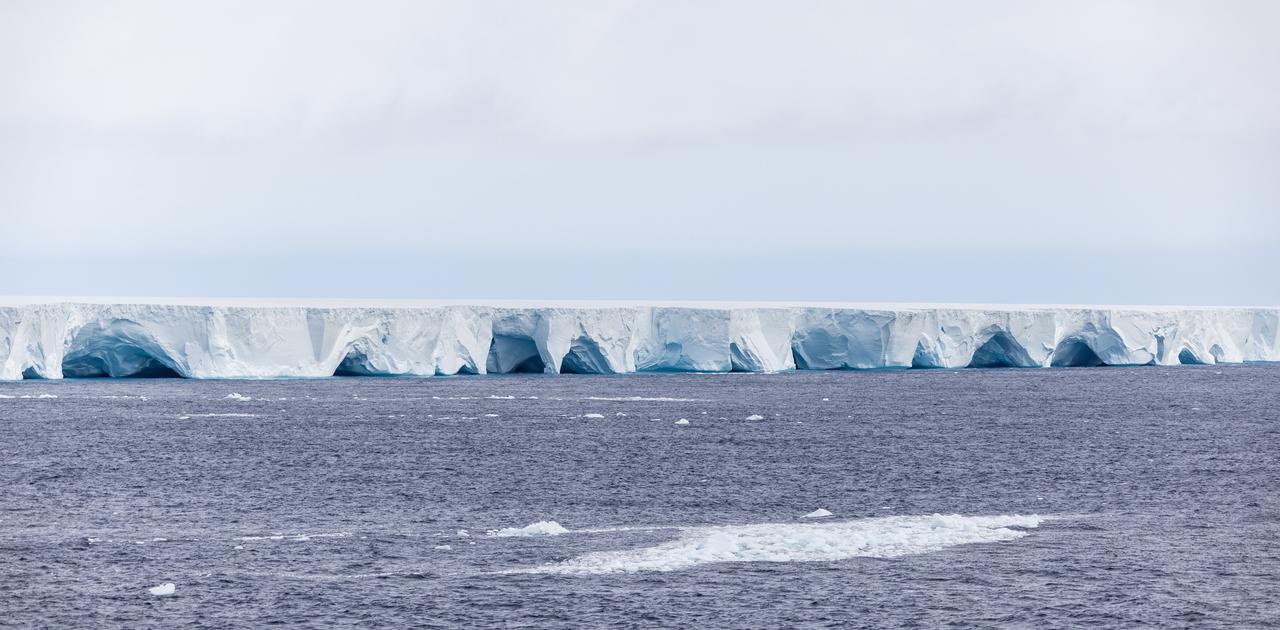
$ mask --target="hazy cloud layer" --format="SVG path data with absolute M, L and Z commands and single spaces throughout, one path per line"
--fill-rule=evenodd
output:
M 0 11 L 0 217 L 17 238 L 0 262 L 44 261 L 44 269 L 72 269 L 71 259 L 206 261 L 291 254 L 310 259 L 420 261 L 379 271 L 377 292 L 428 296 L 459 291 L 457 282 L 406 290 L 414 264 L 454 260 L 466 286 L 505 288 L 499 258 L 546 264 L 548 275 L 532 286 L 547 296 L 617 295 L 616 287 L 556 279 L 556 269 L 596 261 L 755 259 L 764 265 L 806 255 L 881 265 L 892 287 L 896 260 L 913 255 L 989 272 L 966 253 L 989 259 L 1099 257 L 1134 258 L 1240 251 L 1273 263 L 1280 240 L 1280 37 L 1280 2 L 228 2 L 7 2 Z M 1201 266 L 1228 280 L 1205 300 L 1259 301 L 1277 299 L 1218 256 L 1206 256 Z M 628 273 L 635 293 L 697 295 L 699 288 L 654 267 L 654 274 Z M 247 294 L 289 293 L 282 271 L 231 266 Z M 900 298 L 928 300 L 955 289 L 902 266 Z M 882 298 L 796 274 L 806 294 L 833 299 Z M 1099 274 L 1096 299 L 1115 300 L 1134 279 Z M 772 273 L 751 297 L 794 297 L 794 285 Z M 49 272 L 47 294 L 78 285 L 71 271 Z M 142 276 L 112 291 L 172 291 Z M 196 294 L 211 265 L 190 269 Z M 1049 265 L 1045 285 L 1067 278 Z M 1197 301 L 1192 292 L 1159 301 Z M 975 287 L 972 300 L 993 299 Z

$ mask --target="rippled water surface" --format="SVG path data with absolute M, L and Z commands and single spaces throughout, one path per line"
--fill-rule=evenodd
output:
M 1280 618 L 1280 365 L 1254 366 L 809 372 L 773 375 L 496 376 L 419 379 L 344 378 L 309 381 L 78 380 L 0 384 L 0 625 L 65 627 L 456 626 L 806 627 L 887 626 L 1269 626 Z M 173 582 L 172 596 L 152 596 L 149 587 Z M 832 517 L 800 518 L 822 508 Z

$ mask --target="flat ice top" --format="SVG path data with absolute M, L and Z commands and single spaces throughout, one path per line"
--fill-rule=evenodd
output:
M 518 308 L 575 308 L 664 307 L 725 309 L 744 308 L 790 308 L 799 307 L 900 310 L 925 309 L 997 310 L 1117 309 L 1124 310 L 1216 310 L 1242 308 L 1278 308 L 1262 306 L 1143 305 L 1059 304 L 994 304 L 972 303 L 776 301 L 660 300 L 464 299 L 312 298 L 165 297 L 111 296 L 0 296 L 0 306 L 70 303 L 93 304 L 133 304 L 241 307 L 385 308 L 424 308 L 446 306 L 476 306 Z

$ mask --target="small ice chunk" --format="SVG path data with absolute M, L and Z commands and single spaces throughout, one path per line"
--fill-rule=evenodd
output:
M 554 521 L 539 521 L 521 528 L 506 528 L 488 531 L 488 535 L 494 537 L 523 537 L 546 536 L 554 536 L 564 534 L 570 531 Z
M 681 418 L 674 422 L 675 425 L 683 426 L 688 425 L 690 424 L 688 420 L 683 418 Z
M 830 517 L 833 515 L 830 511 L 820 508 L 813 511 L 802 516 L 802 518 L 823 518 Z
M 824 398 L 826 397 L 822 398 L 822 401 L 826 402 L 830 400 L 829 398 Z
M 595 413 L 590 413 L 582 415 L 583 418 L 599 419 L 605 417 L 601 414 Z
M 175 584 L 171 583 L 164 583 L 149 589 L 149 593 L 155 596 L 169 596 L 174 594 L 176 589 Z
M 752 414 L 745 419 L 750 420 L 760 420 L 764 419 L 764 416 L 757 414 Z
M 433 549 L 438 550 L 450 550 L 452 549 L 451 545 L 443 544 L 441 545 L 437 545 L 433 547 Z
M 234 400 L 241 401 L 247 401 L 252 400 L 252 398 L 238 393 L 233 392 L 224 398 Z
M 469 532 L 465 529 L 461 529 L 457 530 L 457 536 L 460 537 L 465 538 L 470 536 Z

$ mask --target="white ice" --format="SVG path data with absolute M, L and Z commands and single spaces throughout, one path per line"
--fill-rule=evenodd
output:
M 824 518 L 833 516 L 831 512 L 823 508 L 819 508 L 802 516 L 802 518 Z
M 149 594 L 156 596 L 169 596 L 174 594 L 176 590 L 175 584 L 171 583 L 164 583 L 149 589 Z
M 267 378 L 345 375 L 443 375 L 517 371 L 607 373 L 655 371 L 768 372 L 797 369 L 950 368 L 970 366 L 1048 367 L 1098 365 L 1209 364 L 1280 360 L 1280 308 L 1109 307 L 1077 306 L 689 304 L 342 304 L 159 300 L 49 300 L 0 298 L 0 380 L 78 376 L 176 375 L 189 378 Z

